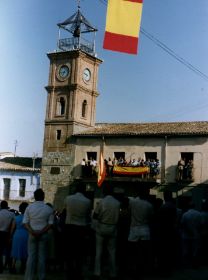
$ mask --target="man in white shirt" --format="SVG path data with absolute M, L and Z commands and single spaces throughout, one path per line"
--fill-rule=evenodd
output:
M 86 190 L 86 186 L 81 183 L 77 185 L 75 194 L 67 196 L 64 203 L 66 211 L 65 229 L 66 243 L 66 255 L 65 253 L 66 260 L 66 264 L 67 272 L 66 278 L 71 280 L 75 279 L 77 280 L 82 279 L 83 256 L 85 252 L 85 246 L 86 248 L 85 240 L 88 233 L 89 226 L 91 221 L 90 217 L 92 206 L 91 200 L 84 196 Z
M 111 279 L 116 278 L 117 274 L 116 267 L 116 252 L 117 230 L 117 226 L 119 217 L 120 209 L 120 202 L 113 197 L 113 190 L 112 186 L 105 184 L 103 187 L 103 191 L 104 197 L 97 205 L 94 211 L 93 218 L 97 219 L 96 232 L 96 255 L 95 260 L 94 279 L 99 278 L 101 274 L 101 262 L 103 250 L 104 243 L 107 248 L 109 254 L 110 270 L 110 275 Z
M 92 168 L 92 175 L 96 175 L 96 173 L 97 161 L 94 159 L 92 159 L 90 163 L 90 164 Z
M 135 273 L 138 275 L 145 271 L 143 270 L 148 270 L 151 268 L 150 265 L 150 224 L 153 214 L 153 208 L 152 204 L 148 201 L 149 189 L 145 186 L 138 185 L 138 196 L 130 200 L 130 207 L 131 219 L 130 230 L 128 239 L 132 248 L 132 255 L 133 259 L 132 261 L 135 265 Z
M 14 213 L 10 212 L 8 209 L 8 205 L 7 201 L 1 201 L 0 208 L 1 208 L 0 211 L 0 273 L 3 273 L 3 256 L 4 250 L 6 247 L 6 243 L 7 245 L 10 237 L 11 237 L 12 229 L 12 224 L 15 223 L 15 217 Z
M 36 263 L 38 263 L 38 276 L 39 280 L 45 280 L 45 266 L 47 251 L 48 231 L 53 224 L 54 218 L 53 213 L 53 209 L 44 203 L 45 194 L 42 189 L 37 189 L 34 193 L 35 202 L 28 206 L 24 214 L 23 223 L 28 231 L 29 233 L 28 253 L 28 257 L 25 275 L 25 280 L 32 280 L 35 276 Z
M 84 177 L 88 176 L 87 175 L 87 163 L 85 159 L 86 158 L 83 158 L 81 163 L 82 175 Z

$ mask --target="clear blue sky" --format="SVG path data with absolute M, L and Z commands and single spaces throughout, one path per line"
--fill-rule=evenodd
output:
M 0 122 L 1 126 L 0 147 L 0 152 L 14 152 L 14 141 L 18 140 L 17 155 L 22 156 L 30 156 L 34 153 L 42 154 L 46 100 L 47 95 L 44 88 L 48 81 L 49 62 L 46 53 L 55 50 L 58 31 L 56 24 L 66 19 L 76 11 L 76 0 L 0 0 Z M 151 122 L 208 120 L 208 82 L 187 68 L 165 52 L 142 34 L 140 34 L 138 56 L 113 52 L 102 49 L 102 45 L 105 26 L 106 6 L 100 0 L 81 0 L 81 11 L 93 25 L 100 29 L 97 34 L 96 47 L 98 57 L 104 60 L 99 72 L 99 89 L 100 95 L 97 100 L 97 122 Z M 142 20 L 142 27 L 161 41 L 179 55 L 208 76 L 208 61 L 207 57 L 208 43 L 208 0 L 144 0 Z

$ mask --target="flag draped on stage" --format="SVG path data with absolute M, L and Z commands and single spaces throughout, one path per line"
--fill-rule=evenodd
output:
M 116 51 L 133 54 L 137 54 L 138 40 L 139 33 L 142 13 L 143 0 L 108 0 L 107 14 L 106 21 L 106 26 L 103 47 L 110 50 Z
M 101 186 L 105 178 L 106 174 L 106 169 L 103 156 L 103 152 L 101 149 L 99 163 L 98 175 L 98 179 L 97 183 L 98 187 L 102 187 Z

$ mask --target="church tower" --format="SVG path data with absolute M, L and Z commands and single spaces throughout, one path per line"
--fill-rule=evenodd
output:
M 63 22 L 58 24 L 59 31 L 59 35 L 56 52 L 46 54 L 50 60 L 49 79 L 46 87 L 47 93 L 47 102 L 45 124 L 42 166 L 42 176 L 41 185 L 46 194 L 46 200 L 58 206 L 63 202 L 64 197 L 68 194 L 70 185 L 73 181 L 73 170 L 75 155 L 75 148 L 72 135 L 85 129 L 92 128 L 95 124 L 96 99 L 99 94 L 97 90 L 98 71 L 99 65 L 103 62 L 97 56 L 95 52 L 95 34 L 97 29 L 93 27 L 80 11 L 79 5 L 78 10 L 69 18 Z

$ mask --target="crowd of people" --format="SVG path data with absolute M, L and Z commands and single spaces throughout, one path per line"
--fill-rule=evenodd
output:
M 112 159 L 109 157 L 108 159 L 104 159 L 104 161 L 106 169 L 106 175 L 109 176 L 113 176 L 113 170 L 114 166 L 133 167 L 148 167 L 149 169 L 148 175 L 153 176 L 151 177 L 157 176 L 160 172 L 160 163 L 159 159 L 149 159 L 145 160 L 142 158 L 126 160 L 125 158 L 121 157 L 118 159 L 116 158 Z M 84 157 L 81 162 L 82 172 L 82 176 L 85 177 L 89 177 L 96 176 L 98 167 L 97 162 L 95 159 L 91 158 L 87 161 Z
M 58 269 L 65 279 L 84 279 L 85 273 L 91 271 L 92 279 L 100 279 L 103 273 L 107 273 L 110 279 L 123 279 L 131 277 L 137 279 L 142 275 L 152 273 L 168 276 L 176 266 L 188 266 L 196 268 L 202 264 L 208 264 L 206 255 L 208 248 L 208 200 L 203 201 L 201 210 L 196 210 L 191 200 L 178 208 L 170 191 L 165 191 L 163 199 L 152 197 L 149 193 L 149 189 L 140 185 L 137 186 L 137 195 L 130 198 L 114 192 L 113 186 L 104 182 L 103 189 L 103 197 L 95 202 L 88 198 L 85 184 L 79 183 L 74 194 L 67 196 L 64 202 L 64 208 L 62 212 L 54 211 L 53 206 L 44 202 L 44 193 L 42 189 L 37 189 L 34 193 L 35 201 L 29 205 L 21 202 L 18 213 L 9 210 L 7 202 L 1 200 L 0 221 L 0 274 L 7 267 L 11 273 L 24 273 L 24 280 L 30 280 L 37 274 L 39 280 L 44 280 L 48 269 Z M 17 261 L 22 262 L 19 271 L 16 265 Z
M 108 159 L 104 159 L 105 166 L 106 170 L 106 176 L 113 176 L 113 170 L 114 166 L 129 167 L 148 167 L 149 171 L 149 172 L 146 173 L 145 177 L 158 178 L 156 177 L 160 174 L 161 164 L 159 160 L 160 159 L 148 159 L 144 160 L 144 159 L 139 157 L 138 159 L 132 158 L 134 159 L 126 160 L 125 158 L 121 157 L 119 159 L 115 158 L 111 159 L 110 156 Z M 182 158 L 178 161 L 177 167 L 176 178 L 176 180 L 180 182 L 185 180 L 189 180 L 190 181 L 194 179 L 193 177 L 193 173 L 194 167 L 193 160 L 189 159 L 189 160 Z M 96 160 L 92 158 L 91 157 L 88 161 L 84 158 L 83 158 L 81 163 L 82 173 L 82 177 L 95 177 L 97 176 L 98 168 L 98 164 Z
M 82 172 L 82 176 L 85 177 L 90 177 L 97 176 L 97 161 L 95 159 L 91 158 L 88 160 L 87 160 L 84 158 L 83 157 L 81 164 Z
M 29 205 L 26 202 L 22 202 L 19 206 L 19 211 L 9 209 L 7 201 L 3 200 L 0 204 L 0 273 L 1 275 L 6 267 L 12 275 L 17 273 L 16 266 L 16 262 L 21 262 L 19 273 L 25 273 L 25 280 L 33 279 L 36 271 L 36 263 L 38 263 L 38 271 L 39 279 L 45 279 L 45 266 L 48 250 L 48 233 L 54 222 L 53 208 L 44 203 L 44 193 L 42 189 L 37 189 L 34 193 L 35 202 Z

